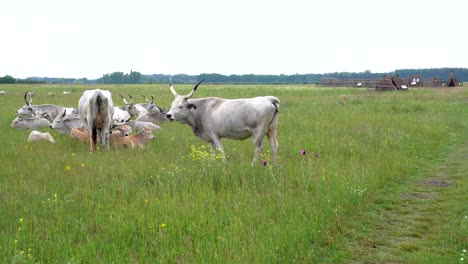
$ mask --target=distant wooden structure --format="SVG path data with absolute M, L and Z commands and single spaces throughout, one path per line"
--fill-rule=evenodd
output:
M 394 83 L 393 84 L 392 78 L 391 78 L 386 75 L 384 75 L 382 79 L 379 82 L 375 88 L 375 90 L 380 91 L 385 91 L 398 90 Z
M 407 88 L 419 88 L 448 87 L 463 86 L 463 82 L 459 82 L 456 78 L 453 69 L 447 82 L 439 78 L 424 78 L 420 75 L 413 75 L 408 78 L 402 78 L 398 75 L 391 77 L 384 75 L 382 79 L 336 79 L 338 78 L 321 79 L 318 85 L 326 87 L 347 87 L 366 88 L 373 89 L 377 91 L 386 91 L 397 90 L 404 91 L 409 89 Z
M 460 86 L 457 80 L 456 79 L 454 72 L 454 70 L 451 70 L 450 76 L 448 80 L 447 85 L 449 87 L 453 87 Z
M 317 84 L 321 86 L 332 87 L 348 87 L 367 88 L 373 88 L 377 85 L 379 80 L 377 79 L 342 79 L 330 78 L 328 79 L 321 79 L 319 84 Z
M 395 75 L 397 76 L 391 78 L 392 82 L 395 86 L 397 90 L 405 91 L 408 90 L 408 86 L 407 82 L 406 82 L 400 78 L 399 74 Z

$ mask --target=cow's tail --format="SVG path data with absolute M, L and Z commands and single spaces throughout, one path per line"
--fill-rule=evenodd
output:
M 275 107 L 275 111 L 274 113 L 271 121 L 269 127 L 270 130 L 276 130 L 276 128 L 278 120 L 278 116 L 280 105 L 280 101 L 277 97 L 271 96 L 265 96 L 273 105 Z
M 96 96 L 97 115 L 96 113 L 96 127 L 101 128 L 105 125 L 105 118 L 108 114 L 108 99 L 105 97 L 100 93 Z
M 278 112 L 279 113 L 280 102 L 278 98 L 273 96 L 264 96 L 274 105 L 275 109 L 275 116 Z
M 278 123 L 279 115 L 280 100 L 276 97 L 272 96 L 266 96 L 267 100 L 269 100 L 273 105 L 275 109 L 273 115 L 268 128 L 267 134 L 269 141 L 271 147 L 273 152 L 273 159 L 276 163 L 276 161 L 278 157 L 278 152 L 279 144 L 277 140 L 277 127 Z
M 108 113 L 107 112 L 108 100 L 101 92 L 97 93 L 94 101 L 95 109 L 95 117 L 91 130 L 91 136 L 93 144 L 94 145 L 96 145 L 97 141 L 98 130 L 102 130 L 106 124 L 105 123 L 105 118 Z

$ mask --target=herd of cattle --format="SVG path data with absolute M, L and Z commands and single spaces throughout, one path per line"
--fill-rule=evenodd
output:
M 33 105 L 32 100 L 34 93 L 30 94 L 27 91 L 24 96 L 25 105 L 18 109 L 16 113 L 17 117 L 11 122 L 11 127 L 16 128 L 29 129 L 37 129 L 45 127 L 49 127 L 62 134 L 69 135 L 70 138 L 82 141 L 92 141 L 91 151 L 96 149 L 97 138 L 93 138 L 93 130 L 89 128 L 89 121 L 93 122 L 97 120 L 84 115 L 94 106 L 89 103 L 89 94 L 105 93 L 105 97 L 100 98 L 106 100 L 110 98 L 110 103 L 104 109 L 112 108 L 110 119 L 105 118 L 108 128 L 107 130 L 108 136 L 99 138 L 100 142 L 109 148 L 108 141 L 113 142 L 114 146 L 135 147 L 135 146 L 142 147 L 147 139 L 154 139 L 152 132 L 160 129 L 159 124 L 168 120 L 165 116 L 166 109 L 159 108 L 154 102 L 154 98 L 150 101 L 145 96 L 146 103 L 133 104 L 133 99 L 130 95 L 130 102 L 121 96 L 124 102 L 124 106 L 113 106 L 111 94 L 107 91 L 95 90 L 86 90 L 80 100 L 78 108 L 65 107 L 56 105 L 49 104 Z M 52 136 L 48 133 L 43 133 L 36 130 L 32 130 L 27 141 L 47 140 L 53 143 L 55 142 Z M 137 134 L 124 139 L 119 138 L 130 136 L 132 130 L 137 132 Z M 128 141 L 133 139 L 138 139 L 138 143 Z
M 110 142 L 115 149 L 122 146 L 131 148 L 138 147 L 142 148 L 147 140 L 154 139 L 153 131 L 161 129 L 157 124 L 170 120 L 189 125 L 194 134 L 211 145 L 212 151 L 219 151 L 226 162 L 224 151 L 220 138 L 243 140 L 252 137 L 255 148 L 252 164 L 257 161 L 263 149 L 262 142 L 266 134 L 273 152 L 273 158 L 276 162 L 278 154 L 277 127 L 280 102 L 278 98 L 273 96 L 261 96 L 253 98 L 235 99 L 226 99 L 214 97 L 191 99 L 203 79 L 196 84 L 188 95 L 179 95 L 175 90 L 171 81 L 169 88 L 175 98 L 169 110 L 158 107 L 154 102 L 154 97 L 149 101 L 145 96 L 146 103 L 133 104 L 133 98 L 129 96 L 130 102 L 120 95 L 124 103 L 124 106 L 114 106 L 111 93 L 105 89 L 86 90 L 79 100 L 77 109 L 49 104 L 32 105 L 32 96 L 28 99 L 28 92 L 24 94 L 25 105 L 17 111 L 17 116 L 10 126 L 14 128 L 36 129 L 43 127 L 49 127 L 63 134 L 68 134 L 70 138 L 82 141 L 89 141 L 91 151 L 95 151 L 98 143 L 102 144 L 105 149 L 110 149 Z M 49 133 L 42 133 L 35 130 L 29 136 L 28 141 L 41 140 L 47 140 L 55 142 Z M 131 135 L 133 129 L 136 133 Z

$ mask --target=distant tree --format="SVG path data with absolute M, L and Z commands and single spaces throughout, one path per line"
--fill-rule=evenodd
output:
M 131 71 L 129 75 L 127 76 L 126 74 L 126 77 L 128 81 L 127 83 L 136 84 L 141 83 L 142 79 L 142 77 L 141 73 L 135 71 Z
M 4 77 L 0 77 L 0 83 L 6 84 L 7 83 L 16 83 L 16 79 L 9 75 L 5 75 Z

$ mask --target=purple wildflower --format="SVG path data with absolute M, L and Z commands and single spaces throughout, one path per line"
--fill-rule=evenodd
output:
M 267 160 L 263 160 L 262 163 L 263 166 L 267 166 L 268 163 Z
M 314 157 L 318 157 L 318 153 L 314 153 Z
M 301 150 L 301 155 L 306 155 L 306 150 L 304 149 Z

